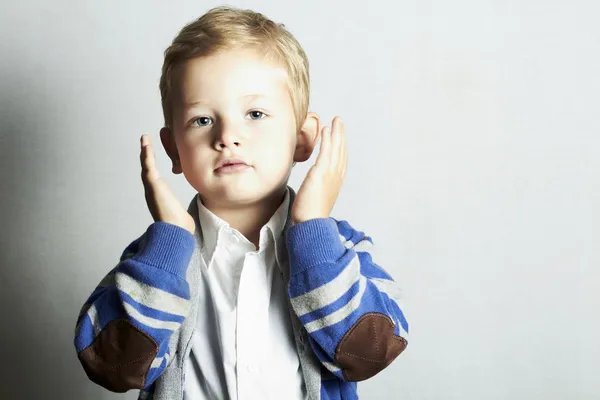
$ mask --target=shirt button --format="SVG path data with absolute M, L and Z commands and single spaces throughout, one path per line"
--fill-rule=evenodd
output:
M 251 365 L 247 365 L 247 369 L 250 373 L 254 373 L 259 372 L 259 368 L 256 365 L 250 364 Z

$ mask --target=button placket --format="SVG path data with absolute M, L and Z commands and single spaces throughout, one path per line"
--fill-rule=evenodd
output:
M 247 364 L 246 369 L 247 367 L 248 372 L 255 374 L 259 373 L 261 369 L 259 368 L 261 367 L 256 364 Z
M 254 334 L 253 307 L 253 295 L 252 291 L 253 275 L 255 268 L 253 264 L 253 257 L 246 254 L 242 262 L 242 267 L 240 272 L 238 292 L 237 307 L 238 311 L 237 318 L 237 362 L 239 367 L 238 372 L 238 392 L 249 394 L 253 393 L 253 377 L 249 375 L 256 374 L 256 365 L 254 364 L 253 349 L 255 345 L 253 338 Z

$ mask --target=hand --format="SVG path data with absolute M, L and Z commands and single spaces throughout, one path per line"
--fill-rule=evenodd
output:
M 141 176 L 145 191 L 145 196 L 148 208 L 154 220 L 173 224 L 183 228 L 194 234 L 195 230 L 195 222 L 193 218 L 182 205 L 168 186 L 164 178 L 161 178 L 155 164 L 154 150 L 151 144 L 150 136 L 146 135 L 141 135 L 141 147 L 140 158 L 142 169 Z
M 298 223 L 317 218 L 328 218 L 331 211 L 338 197 L 345 174 L 347 165 L 347 151 L 343 125 L 340 117 L 333 118 L 332 129 L 326 126 L 322 128 L 320 152 L 315 164 L 309 171 L 297 194 L 292 207 L 292 218 L 294 222 Z

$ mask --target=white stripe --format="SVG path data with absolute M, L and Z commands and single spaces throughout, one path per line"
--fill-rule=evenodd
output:
M 326 284 L 312 290 L 302 295 L 292 298 L 291 301 L 293 307 L 298 316 L 303 315 L 326 306 L 338 300 L 343 294 L 347 292 L 349 288 L 359 280 L 360 274 L 360 263 L 357 255 L 336 277 Z
M 323 361 L 322 364 L 329 370 L 333 372 L 337 372 L 341 370 L 340 369 L 336 364 L 329 362 Z
M 310 333 L 332 325 L 343 320 L 344 319 L 359 307 L 364 293 L 366 289 L 366 278 L 362 275 L 359 280 L 359 289 L 358 291 L 345 306 L 322 318 L 310 322 L 305 325 L 306 330 Z
M 90 306 L 91 308 L 91 303 L 85 303 L 81 309 L 78 318 L 79 322 L 77 323 L 74 331 L 75 335 L 76 336 L 77 336 L 79 331 L 80 331 L 82 325 L 86 318 L 86 317 L 81 318 L 83 317 L 82 316 L 86 315 L 89 310 Z
M 374 244 L 365 238 L 357 243 L 357 244 L 353 246 L 353 249 L 358 252 L 368 252 L 374 248 Z
M 117 288 L 130 296 L 137 302 L 153 309 L 185 317 L 187 316 L 190 304 L 190 301 L 165 291 L 140 282 L 121 272 L 116 273 L 116 284 Z
M 114 274 L 115 273 L 111 272 L 108 274 L 101 280 L 96 289 L 98 288 L 105 287 L 112 285 L 114 282 Z M 82 306 L 82 307 L 79 313 L 79 314 L 78 318 L 87 313 L 92 304 L 91 303 L 87 303 Z
M 169 353 L 165 353 L 165 354 L 163 357 L 155 358 L 152 363 L 150 367 L 151 368 L 159 368 L 164 360 L 166 360 L 167 365 L 168 364 L 169 358 Z
M 390 275 L 382 267 L 376 264 L 376 260 L 379 260 L 379 253 L 380 247 L 376 246 L 370 241 L 365 238 L 356 244 L 353 248 L 356 252 L 364 252 L 369 254 L 371 258 L 372 263 L 375 268 L 380 270 L 387 275 Z
M 99 321 L 96 307 L 92 304 L 89 309 L 87 313 L 87 317 L 89 318 L 94 329 L 94 337 L 96 337 L 100 331 L 101 329 Z
M 78 318 L 87 313 L 92 304 L 93 303 L 85 303 L 82 307 L 79 314 Z
M 378 289 L 380 291 L 388 295 L 391 299 L 395 300 L 398 304 L 402 302 L 403 294 L 400 288 L 395 282 L 388 279 L 376 278 L 370 278 L 371 282 L 373 282 Z
M 341 234 L 339 234 L 339 237 L 342 244 L 348 249 L 354 246 L 354 243 L 351 241 L 353 240 L 346 240 L 344 236 Z
M 403 293 L 399 286 L 393 281 L 386 279 L 374 278 L 370 278 L 370 280 L 377 288 L 381 292 L 386 294 L 391 299 L 396 302 L 403 315 L 405 320 L 408 321 L 406 313 L 406 308 L 403 299 L 404 298 Z M 409 333 L 405 331 L 402 326 L 398 320 L 398 324 L 400 331 L 401 336 L 407 338 Z M 395 320 L 392 315 L 390 317 L 393 321 Z
M 157 329 L 167 329 L 173 331 L 177 330 L 181 323 L 170 321 L 163 321 L 153 318 L 144 315 L 140 313 L 132 306 L 126 302 L 122 302 L 123 305 L 127 313 L 133 318 L 139 322 L 150 327 Z

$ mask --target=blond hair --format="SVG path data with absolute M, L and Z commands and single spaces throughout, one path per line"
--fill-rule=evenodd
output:
M 159 85 L 163 112 L 166 127 L 172 128 L 173 120 L 172 102 L 174 69 L 192 58 L 212 55 L 222 50 L 243 49 L 256 50 L 265 57 L 268 57 L 286 70 L 288 77 L 288 85 L 295 116 L 297 133 L 304 122 L 308 111 L 309 93 L 309 65 L 307 56 L 299 43 L 282 24 L 277 24 L 260 13 L 228 6 L 222 6 L 213 8 L 196 20 L 184 26 L 164 53 L 164 61 Z

